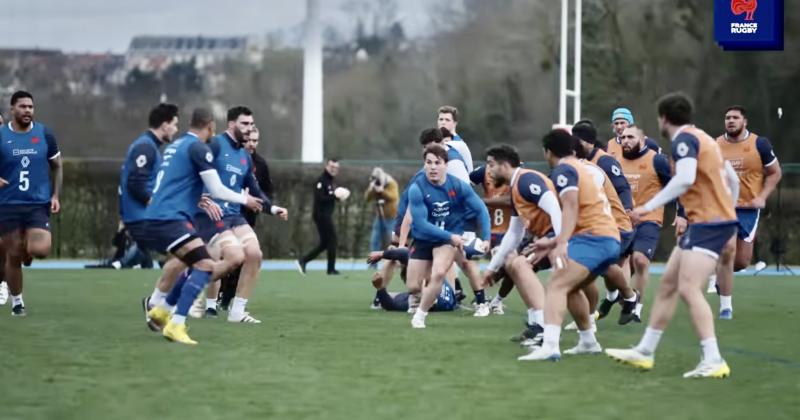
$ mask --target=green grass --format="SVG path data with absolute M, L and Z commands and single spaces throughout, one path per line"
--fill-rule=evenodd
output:
M 260 325 L 235 325 L 219 320 L 190 320 L 191 336 L 201 344 L 194 348 L 173 344 L 146 330 L 138 300 L 151 291 L 156 271 L 27 271 L 25 296 L 30 316 L 12 320 L 8 305 L 0 312 L 0 348 L 5 359 L 0 372 L 0 419 L 149 419 L 280 418 L 392 419 L 629 418 L 709 419 L 746 418 L 800 419 L 800 332 L 797 300 L 800 295 L 800 281 L 790 277 L 737 278 L 734 322 L 717 323 L 721 349 L 733 371 L 727 380 L 683 380 L 680 375 L 699 361 L 699 348 L 682 305 L 662 341 L 654 370 L 643 374 L 619 365 L 604 356 L 565 358 L 559 363 L 516 362 L 522 350 L 507 339 L 521 328 L 522 306 L 514 293 L 507 315 L 474 320 L 467 312 L 430 315 L 427 330 L 411 330 L 408 315 L 367 309 L 373 292 L 366 272 L 352 272 L 335 279 L 313 272 L 306 279 L 289 272 L 265 272 L 249 309 L 265 322 Z M 635 345 L 644 327 L 640 324 L 623 327 L 615 325 L 616 309 L 611 318 L 600 323 L 599 340 L 606 348 Z M 577 340 L 572 332 L 562 334 L 562 349 Z M 719 300 L 711 296 L 712 307 L 716 309 Z

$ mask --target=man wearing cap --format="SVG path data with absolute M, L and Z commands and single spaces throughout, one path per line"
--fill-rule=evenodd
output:
M 612 155 L 618 160 L 622 158 L 623 152 L 621 142 L 621 135 L 626 128 L 635 124 L 632 112 L 627 108 L 622 107 L 615 109 L 612 113 L 611 122 L 612 130 L 615 136 L 607 142 L 606 152 Z M 660 154 L 662 150 L 657 141 L 649 137 L 645 137 L 645 144 L 646 148 L 654 151 Z

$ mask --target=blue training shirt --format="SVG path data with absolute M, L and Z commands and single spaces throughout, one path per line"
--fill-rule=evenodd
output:
M 213 165 L 214 158 L 211 149 L 195 135 L 191 133 L 187 133 L 167 147 L 164 152 L 162 161 L 157 174 L 150 205 L 147 207 L 146 216 L 147 220 L 191 220 L 196 211 L 204 186 L 200 173 L 216 170 Z
M 238 193 L 245 188 L 249 188 L 249 194 L 261 198 L 264 202 L 264 208 L 269 210 L 271 203 L 262 192 L 254 175 L 252 162 L 250 154 L 233 139 L 225 132 L 212 138 L 208 145 L 214 157 L 214 166 L 219 174 L 223 184 L 230 189 Z M 241 214 L 241 204 L 214 199 L 216 203 L 222 208 L 224 216 Z M 198 208 L 196 213 L 203 212 Z
M 0 130 L 0 176 L 10 184 L 0 189 L 0 205 L 32 205 L 49 203 L 52 195 L 50 175 L 50 160 L 57 158 L 60 154 L 56 139 L 50 130 L 41 123 L 34 121 L 27 132 L 16 132 L 11 127 L 11 122 L 4 124 Z
M 447 175 L 444 185 L 433 185 L 425 178 L 418 180 L 411 185 L 408 192 L 409 207 L 412 215 L 412 222 L 411 235 L 414 239 L 437 243 L 446 243 L 450 241 L 450 235 L 462 235 L 464 231 L 464 224 L 470 211 L 478 217 L 481 228 L 482 239 L 488 241 L 491 235 L 489 213 L 483 202 L 468 184 L 451 175 Z
M 162 158 L 159 148 L 161 142 L 152 131 L 148 130 L 136 139 L 128 149 L 125 160 L 122 167 L 119 186 L 120 204 L 120 217 L 125 224 L 145 220 L 147 206 L 151 197 L 155 185 L 157 170 L 160 166 Z

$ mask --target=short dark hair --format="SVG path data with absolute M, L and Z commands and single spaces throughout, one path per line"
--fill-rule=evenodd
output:
M 580 120 L 573 125 L 572 130 L 572 134 L 581 140 L 597 145 L 598 141 L 597 136 L 597 131 L 592 121 L 590 120 Z
M 451 114 L 454 122 L 458 122 L 458 110 L 455 106 L 445 105 L 446 106 L 441 106 L 438 110 L 438 114 L 447 113 Z
M 725 115 L 726 114 L 731 111 L 739 111 L 741 114 L 743 118 L 747 118 L 747 116 L 746 111 L 744 107 L 740 105 L 731 105 L 733 106 L 729 106 L 725 111 Z
M 326 159 L 326 164 L 331 162 L 336 163 L 340 162 L 338 157 L 330 157 Z
M 190 125 L 191 128 L 200 129 L 206 128 L 210 123 L 214 121 L 214 117 L 211 111 L 206 108 L 200 107 L 194 109 L 192 113 Z
M 693 110 L 693 105 L 691 99 L 684 92 L 674 92 L 662 96 L 658 101 L 657 109 L 659 117 L 664 117 L 671 124 L 680 126 L 691 123 Z
M 572 145 L 575 156 L 580 159 L 589 159 L 589 155 L 586 150 L 581 143 L 582 139 L 577 136 L 576 137 L 573 133 L 572 138 Z
M 453 136 L 453 135 L 447 128 L 443 127 L 439 127 L 439 129 L 442 135 L 442 138 L 452 138 Z
M 543 148 L 549 151 L 557 157 L 561 158 L 573 155 L 574 147 L 574 136 L 562 129 L 553 129 L 544 136 L 542 140 Z
M 486 157 L 491 157 L 498 162 L 506 162 L 515 168 L 519 167 L 521 162 L 520 159 L 519 154 L 516 148 L 507 144 L 500 144 L 491 147 L 486 150 Z
M 253 116 L 252 110 L 245 106 L 236 106 L 231 108 L 227 112 L 227 122 L 232 122 L 237 120 L 239 116 L 243 115 L 248 116 Z
M 425 147 L 422 156 L 424 160 L 428 154 L 434 154 L 438 158 L 442 159 L 444 162 L 448 162 L 448 156 L 447 152 L 443 146 L 434 143 Z
M 22 90 L 18 90 L 12 94 L 10 101 L 10 106 L 14 106 L 19 99 L 28 98 L 30 98 L 33 102 L 33 98 L 32 94 L 26 91 Z
M 155 129 L 159 128 L 164 123 L 170 123 L 178 114 L 179 110 L 177 106 L 173 104 L 164 103 L 160 103 L 151 110 L 148 117 L 148 124 L 150 128 Z
M 442 132 L 439 128 L 430 128 L 422 131 L 419 137 L 419 141 L 421 145 L 425 146 L 432 143 L 441 143 L 444 138 Z

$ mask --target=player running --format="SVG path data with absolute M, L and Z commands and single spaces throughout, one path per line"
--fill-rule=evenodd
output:
M 213 165 L 214 157 L 206 142 L 214 135 L 215 125 L 212 113 L 202 108 L 193 110 L 189 132 L 168 146 L 163 153 L 163 159 L 158 171 L 151 199 L 146 211 L 145 220 L 127 225 L 135 241 L 148 249 L 171 254 L 193 269 L 189 275 L 180 277 L 164 301 L 147 312 L 152 323 L 163 328 L 162 333 L 167 339 L 192 346 L 198 343 L 188 336 L 185 320 L 193 301 L 201 292 L 210 278 L 218 278 L 224 265 L 213 261 L 203 241 L 199 238 L 191 220 L 205 187 L 212 197 L 248 206 L 253 209 L 261 209 L 261 200 L 252 196 L 238 193 L 225 187 Z M 173 305 L 177 305 L 174 315 L 170 319 L 170 312 Z
M 619 233 L 605 191 L 595 183 L 594 174 L 574 156 L 574 137 L 564 130 L 554 129 L 543 137 L 544 156 L 553 169 L 550 176 L 560 197 L 562 212 L 562 229 L 556 238 L 540 238 L 534 244 L 534 251 L 539 259 L 547 255 L 554 269 L 546 289 L 546 297 L 544 309 L 544 334 L 542 347 L 535 347 L 528 355 L 520 356 L 518 360 L 528 361 L 559 360 L 561 356 L 559 345 L 563 313 L 568 307 L 579 329 L 579 341 L 577 346 L 564 352 L 568 354 L 596 354 L 602 351 L 591 326 L 589 302 L 581 289 L 618 259 L 620 251 Z
M 34 120 L 34 102 L 32 94 L 25 91 L 16 91 L 11 98 L 11 120 L 0 129 L 0 234 L 3 248 L 0 252 L 6 254 L 4 279 L 7 283 L 12 303 L 12 316 L 26 316 L 26 310 L 22 295 L 23 289 L 22 265 L 30 266 L 32 258 L 45 258 L 50 254 L 52 239 L 49 220 L 51 215 L 60 212 L 60 196 L 63 178 L 61 154 L 55 136 L 44 124 Z
M 224 264 L 224 275 L 242 265 L 235 296 L 226 319 L 230 322 L 245 323 L 262 323 L 244 310 L 260 273 L 262 255 L 258 238 L 242 214 L 240 204 L 224 200 L 216 199 L 215 204 L 221 209 L 222 219 L 215 221 L 205 211 L 197 212 L 194 218 L 202 239 L 207 242 L 211 255 Z M 244 145 L 254 125 L 253 113 L 248 107 L 238 106 L 228 110 L 226 131 L 212 138 L 208 145 L 214 157 L 213 165 L 224 180 L 229 188 L 238 193 L 245 192 L 261 199 L 263 208 L 284 220 L 288 220 L 288 212 L 282 207 L 274 206 L 261 190 L 254 175 L 252 160 Z M 207 317 L 217 317 L 217 299 L 220 280 L 216 278 L 208 288 L 205 313 Z
M 701 289 L 706 279 L 715 269 L 719 255 L 727 242 L 736 234 L 737 226 L 734 204 L 738 196 L 738 179 L 731 165 L 723 160 L 719 146 L 709 135 L 692 125 L 692 105 L 690 99 L 682 93 L 672 93 L 661 98 L 658 103 L 659 126 L 663 135 L 670 138 L 672 143 L 672 158 L 675 163 L 674 175 L 667 186 L 646 203 L 633 210 L 631 218 L 638 222 L 646 214 L 680 197 L 689 221 L 688 227 L 670 256 L 652 308 L 648 327 L 638 345 L 630 349 L 607 349 L 606 353 L 614 359 L 645 370 L 653 369 L 654 354 L 663 333 L 673 317 L 679 297 L 686 302 L 693 327 L 700 340 L 703 356 L 696 368 L 683 374 L 683 378 L 723 378 L 730 375 L 730 368 L 720 354 L 714 329 L 714 317 Z
M 756 236 L 761 209 L 765 207 L 766 201 L 777 186 L 782 176 L 781 166 L 768 139 L 751 132 L 747 128 L 746 110 L 740 106 L 731 106 L 725 112 L 725 133 L 716 139 L 724 159 L 730 163 L 738 175 L 740 183 L 740 194 L 735 208 L 739 227 L 737 238 L 731 242 L 721 256 L 717 272 L 717 284 L 720 297 L 720 319 L 732 319 L 733 315 L 732 299 L 733 279 L 733 272 L 747 268 L 753 256 L 753 242 Z
M 425 179 L 419 180 L 410 186 L 408 193 L 409 209 L 412 219 L 411 235 L 415 240 L 411 253 L 407 274 L 410 293 L 421 285 L 423 279 L 429 278 L 428 284 L 423 288 L 420 304 L 411 321 L 412 328 L 424 328 L 427 315 L 441 289 L 444 277 L 457 257 L 457 253 L 463 252 L 465 242 L 462 237 L 465 215 L 470 212 L 478 217 L 482 231 L 483 243 L 477 244 L 478 252 L 486 252 L 490 238 L 489 219 L 488 211 L 477 195 L 468 184 L 447 173 L 446 168 L 448 159 L 446 150 L 438 145 L 428 145 L 423 153 L 425 174 Z
M 508 229 L 482 277 L 486 284 L 493 283 L 502 268 L 517 287 L 521 297 L 527 308 L 527 323 L 519 341 L 526 339 L 538 340 L 528 344 L 540 344 L 543 330 L 545 297 L 544 288 L 536 274 L 539 270 L 549 268 L 548 261 L 544 259 L 532 269 L 527 257 L 517 252 L 523 240 L 526 230 L 536 237 L 554 236 L 559 234 L 561 229 L 561 210 L 552 181 L 540 172 L 521 168 L 519 155 L 516 149 L 507 145 L 498 145 L 487 150 L 487 171 L 496 186 L 507 186 L 511 193 L 513 207 Z

